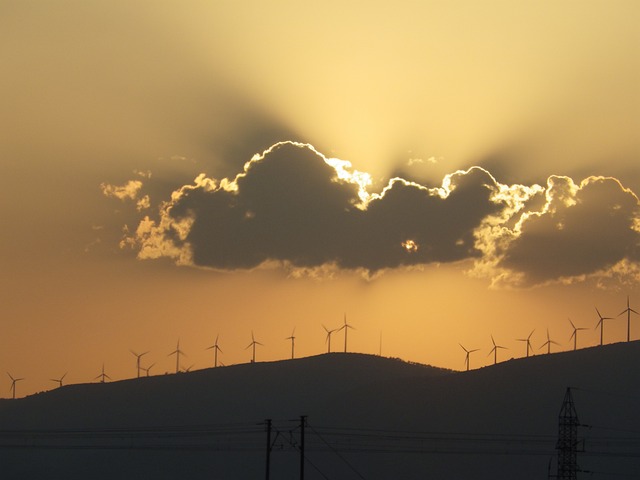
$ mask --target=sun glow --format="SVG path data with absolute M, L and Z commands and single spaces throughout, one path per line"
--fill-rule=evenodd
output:
M 409 239 L 401 243 L 402 247 L 409 253 L 413 253 L 417 252 L 418 248 L 419 248 L 417 243 L 413 240 Z

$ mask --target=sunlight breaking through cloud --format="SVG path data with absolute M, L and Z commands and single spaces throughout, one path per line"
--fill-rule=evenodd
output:
M 334 272 L 342 269 L 362 271 L 369 278 L 387 269 L 466 261 L 472 263 L 469 274 L 489 279 L 496 286 L 529 286 L 555 282 L 570 283 L 592 277 L 625 276 L 638 280 L 640 207 L 637 196 L 612 177 L 589 177 L 577 183 L 569 177 L 550 175 L 545 185 L 500 184 L 487 170 L 477 166 L 445 175 L 440 186 L 430 187 L 395 177 L 379 192 L 371 192 L 372 182 L 369 174 L 355 170 L 349 162 L 324 156 L 311 145 L 294 142 L 278 142 L 260 154 L 256 154 L 233 179 L 216 180 L 202 173 L 191 184 L 179 187 L 158 206 L 158 217 L 146 216 L 126 232 L 121 245 L 135 249 L 139 259 L 171 258 L 176 264 L 224 270 L 245 269 L 278 265 L 295 276 Z M 129 182 L 124 187 L 100 186 L 107 197 L 136 199 L 147 208 L 150 196 L 143 190 L 152 180 L 149 174 L 145 185 Z

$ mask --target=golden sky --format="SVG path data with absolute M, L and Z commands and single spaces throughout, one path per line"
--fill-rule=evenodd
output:
M 182 367 L 204 368 L 214 361 L 210 346 L 219 334 L 222 363 L 248 362 L 251 331 L 264 346 L 257 349 L 258 360 L 279 360 L 291 355 L 288 338 L 295 327 L 296 356 L 326 352 L 324 326 L 338 329 L 345 314 L 350 325 L 348 350 L 369 353 L 383 354 L 454 369 L 465 368 L 463 346 L 482 349 L 472 355 L 472 368 L 490 364 L 491 335 L 509 349 L 499 352 L 503 359 L 524 355 L 523 339 L 530 331 L 537 355 L 548 330 L 560 349 L 571 349 L 569 317 L 580 327 L 579 346 L 599 344 L 595 306 L 606 316 L 617 316 L 629 301 L 640 312 L 639 265 L 640 52 L 640 5 L 634 1 L 503 1 L 345 2 L 218 2 L 0 1 L 0 147 L 1 291 L 0 369 L 26 379 L 17 387 L 19 396 L 55 387 L 55 377 L 73 383 L 92 381 L 103 367 L 113 380 L 135 376 L 135 359 L 130 350 L 151 352 L 143 358 L 153 375 L 172 371 L 176 341 L 187 355 Z M 625 315 L 605 323 L 605 343 L 626 339 Z M 640 319 L 632 317 L 632 337 L 640 340 Z M 332 349 L 343 347 L 342 331 L 332 336 Z

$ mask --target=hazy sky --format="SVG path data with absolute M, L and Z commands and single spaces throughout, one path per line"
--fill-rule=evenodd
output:
M 135 359 L 130 350 L 150 352 L 142 359 L 153 375 L 173 371 L 176 342 L 180 339 L 183 367 L 204 368 L 214 361 L 210 346 L 219 334 L 224 364 L 248 362 L 252 330 L 259 342 L 257 360 L 278 360 L 291 354 L 289 337 L 295 327 L 296 356 L 326 352 L 324 326 L 338 329 L 345 313 L 350 324 L 349 350 L 368 353 L 382 354 L 449 368 L 464 369 L 463 346 L 482 349 L 472 355 L 472 368 L 490 364 L 491 335 L 510 350 L 499 351 L 502 359 L 523 356 L 526 344 L 516 341 L 531 333 L 536 355 L 549 332 L 558 349 L 571 349 L 569 317 L 580 327 L 578 346 L 599 344 L 595 306 L 606 316 L 617 316 L 630 303 L 640 312 L 640 88 L 640 4 L 635 1 L 512 1 L 324 2 L 311 6 L 301 2 L 117 1 L 0 1 L 0 161 L 1 275 L 0 370 L 25 379 L 18 387 L 18 396 L 55 387 L 55 377 L 73 383 L 92 381 L 103 365 L 113 380 L 135 376 Z M 625 340 L 626 322 L 623 316 L 605 323 L 605 343 Z M 632 338 L 640 340 L 640 318 L 633 316 Z M 332 336 L 332 349 L 343 348 L 343 333 Z M 9 396 L 9 377 L 0 382 L 0 396 Z

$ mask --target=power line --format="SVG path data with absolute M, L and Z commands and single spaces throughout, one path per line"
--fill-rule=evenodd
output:
M 334 453 L 361 479 L 366 480 L 355 468 L 351 463 L 347 461 L 345 457 L 342 455 L 325 440 L 312 426 L 308 426 L 331 450 Z

